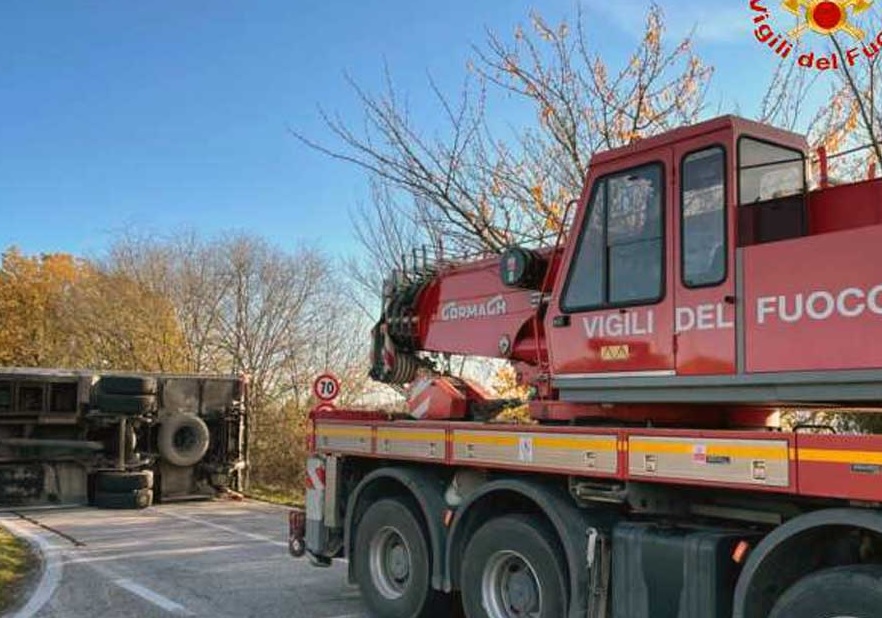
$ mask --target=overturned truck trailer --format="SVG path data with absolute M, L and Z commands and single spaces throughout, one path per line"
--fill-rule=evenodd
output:
M 130 373 L 40 369 L 0 368 L 0 506 L 26 506 L 44 504 L 89 504 L 113 508 L 141 508 L 160 501 L 207 496 L 243 488 L 247 459 L 246 380 L 242 377 Z

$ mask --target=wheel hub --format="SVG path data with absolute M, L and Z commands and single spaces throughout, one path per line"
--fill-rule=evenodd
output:
M 377 532 L 370 544 L 369 550 L 372 580 L 375 588 L 384 597 L 391 600 L 397 599 L 403 596 L 410 582 L 412 566 L 412 558 L 410 550 L 402 534 L 397 530 L 391 527 L 385 527 Z
M 390 549 L 388 561 L 389 571 L 393 578 L 399 581 L 405 580 L 409 574 L 409 557 L 406 549 L 403 545 L 397 544 Z
M 542 615 L 542 589 L 534 568 L 522 555 L 511 551 L 501 551 L 491 557 L 486 564 L 482 578 L 482 601 L 489 618 L 537 618 Z
M 530 574 L 525 569 L 511 568 L 505 592 L 507 592 L 510 608 L 518 615 L 525 615 L 530 611 L 535 611 L 538 601 L 538 592 L 535 584 Z

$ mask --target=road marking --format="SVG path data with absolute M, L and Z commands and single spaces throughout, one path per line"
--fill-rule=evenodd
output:
M 169 612 L 184 615 L 195 615 L 181 605 L 155 592 L 128 579 L 118 578 L 110 580 L 116 585 Z
M 58 549 L 52 546 L 43 536 L 34 533 L 5 517 L 0 520 L 14 535 L 27 539 L 32 545 L 36 545 L 44 560 L 44 567 L 39 584 L 26 605 L 10 618 L 30 618 L 42 609 L 42 608 L 52 597 L 60 582 L 63 568 Z
M 274 540 L 268 536 L 248 532 L 227 526 L 176 513 L 167 512 L 163 512 L 162 515 L 188 522 L 222 531 L 254 540 L 270 544 L 275 546 L 287 548 L 287 543 Z
M 151 590 L 127 578 L 119 577 L 117 572 L 108 567 L 95 564 L 88 564 L 87 566 L 94 571 L 105 578 L 111 583 L 122 588 L 135 595 L 168 612 L 183 615 L 193 616 L 194 614 L 183 606 L 162 595 Z

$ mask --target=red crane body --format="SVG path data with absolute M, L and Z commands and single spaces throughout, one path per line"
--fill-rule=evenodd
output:
M 393 323 L 404 306 L 409 336 L 392 338 L 405 355 L 426 352 L 506 358 L 514 362 L 524 383 L 535 388 L 534 417 L 563 420 L 587 416 L 628 417 L 652 403 L 656 414 L 668 404 L 726 405 L 742 411 L 785 405 L 859 403 L 872 406 L 882 395 L 873 385 L 882 379 L 882 349 L 870 343 L 882 338 L 882 184 L 878 180 L 808 191 L 808 147 L 802 137 L 738 118 L 724 117 L 636 143 L 631 146 L 594 157 L 570 232 L 559 246 L 538 251 L 522 250 L 471 262 L 443 264 L 411 285 L 411 299 L 383 319 Z M 506 260 L 530 261 L 539 275 L 522 285 L 504 282 Z M 682 420 L 692 423 L 695 410 L 687 409 Z

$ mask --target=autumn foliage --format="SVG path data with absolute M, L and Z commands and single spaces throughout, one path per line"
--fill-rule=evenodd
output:
M 24 255 L 14 247 L 3 252 L 0 267 L 0 366 L 87 368 L 170 371 L 183 370 L 186 364 L 180 353 L 182 339 L 169 302 L 142 288 L 129 278 L 107 273 L 86 261 L 66 254 Z

